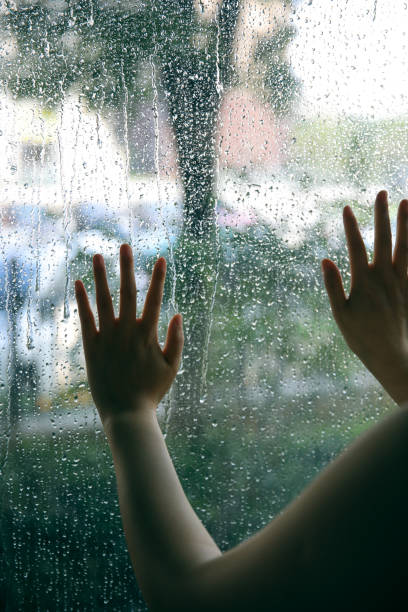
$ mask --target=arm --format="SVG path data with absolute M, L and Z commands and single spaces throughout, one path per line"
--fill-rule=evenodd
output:
M 377 583 L 376 598 L 400 565 L 407 545 L 408 470 L 397 468 L 408 464 L 408 410 L 395 411 L 361 437 L 335 461 L 278 517 L 250 539 L 222 555 L 192 509 L 183 492 L 169 455 L 154 412 L 148 408 L 105 425 L 115 465 L 122 518 L 129 550 L 137 579 L 152 610 L 201 611 L 270 610 L 271 606 L 281 610 L 304 609 L 323 610 L 333 596 L 343 606 L 352 606 L 357 590 L 362 598 L 372 585 Z
M 93 262 L 100 330 L 97 331 L 93 314 L 83 284 L 78 280 L 75 285 L 81 324 L 87 371 L 92 395 L 106 433 L 113 457 L 117 481 L 121 514 L 129 552 L 137 579 L 146 600 L 153 610 L 164 610 L 180 595 L 180 580 L 197 566 L 222 554 L 192 509 L 184 493 L 170 458 L 157 420 L 156 411 L 159 402 L 170 386 L 179 368 L 184 340 L 180 315 L 176 315 L 170 323 L 165 347 L 163 352 L 158 342 L 157 332 L 166 268 L 166 261 L 161 257 L 156 263 L 141 319 L 136 319 L 136 290 L 133 267 L 133 255 L 128 245 L 122 245 L 120 253 L 121 277 L 120 319 L 115 319 L 103 259 L 96 255 Z
M 170 603 L 171 609 L 182 610 L 176 603 L 180 597 L 184 604 L 190 600 L 189 587 L 181 589 L 181 585 L 194 569 L 215 558 L 221 556 L 221 552 L 193 510 L 183 491 L 169 454 L 153 407 L 140 405 L 134 413 L 126 415 L 123 419 L 116 418 L 106 424 L 105 428 L 114 461 L 122 520 L 129 552 L 137 579 L 146 600 L 153 610 L 167 610 Z

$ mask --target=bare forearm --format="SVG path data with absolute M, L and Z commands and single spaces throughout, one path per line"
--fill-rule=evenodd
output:
M 153 607 L 161 597 L 169 602 L 180 580 L 200 564 L 221 555 L 219 549 L 193 510 L 184 493 L 168 452 L 155 412 L 150 409 L 126 414 L 104 425 L 112 453 L 116 472 L 120 507 L 128 547 L 137 580 L 147 601 Z

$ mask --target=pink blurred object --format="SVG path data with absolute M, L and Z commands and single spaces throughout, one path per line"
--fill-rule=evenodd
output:
M 251 91 L 243 89 L 233 89 L 226 92 L 223 97 L 219 113 L 219 121 L 216 150 L 220 150 L 220 166 L 239 169 L 245 167 L 261 167 L 265 169 L 270 169 L 278 167 L 282 160 L 282 150 L 286 134 L 285 126 L 279 124 L 270 105 L 260 102 Z
M 267 171 L 278 168 L 284 159 L 288 134 L 288 127 L 286 123 L 277 120 L 271 106 L 258 100 L 254 93 L 245 89 L 234 88 L 225 92 L 222 99 L 218 117 L 218 124 L 216 136 L 216 152 L 219 152 L 219 160 L 220 168 L 230 168 L 238 170 L 245 168 L 261 168 Z M 160 142 L 159 161 L 160 173 L 169 177 L 178 176 L 177 159 L 174 136 L 168 118 L 160 120 Z

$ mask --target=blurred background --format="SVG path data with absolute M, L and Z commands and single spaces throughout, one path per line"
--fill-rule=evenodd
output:
M 168 264 L 159 335 L 163 347 L 168 323 L 176 311 L 183 314 L 185 343 L 180 373 L 157 411 L 177 472 L 191 504 L 221 549 L 228 550 L 266 525 L 351 441 L 395 406 L 345 344 L 332 318 L 319 266 L 326 256 L 338 263 L 348 290 L 348 261 L 342 222 L 342 208 L 350 203 L 358 219 L 370 254 L 373 247 L 373 204 L 378 189 L 388 189 L 394 235 L 398 203 L 408 192 L 408 104 L 407 3 L 400 1 L 173 0 L 138 0 L 0 1 L 0 439 L 0 610 L 147 610 L 129 561 L 121 524 L 112 459 L 88 386 L 74 286 L 77 277 L 84 281 L 97 321 L 92 264 L 93 254 L 103 254 L 117 317 L 119 313 L 119 246 L 126 241 L 133 247 L 139 313 L 142 309 L 155 260 L 164 255 Z

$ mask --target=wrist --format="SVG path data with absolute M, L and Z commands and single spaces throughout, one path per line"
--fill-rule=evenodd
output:
M 136 401 L 129 407 L 118 408 L 116 411 L 106 415 L 102 421 L 102 425 L 107 435 L 117 428 L 120 428 L 148 424 L 157 422 L 157 404 L 149 400 L 143 400 L 145 399 Z
M 408 368 L 397 366 L 389 372 L 382 372 L 378 375 L 375 375 L 379 382 L 387 392 L 398 405 L 404 404 L 408 404 Z
M 382 386 L 397 404 L 408 402 L 408 350 L 389 350 L 389 347 L 384 346 L 382 352 L 377 348 L 374 350 L 356 351 L 352 349 L 366 367 Z

